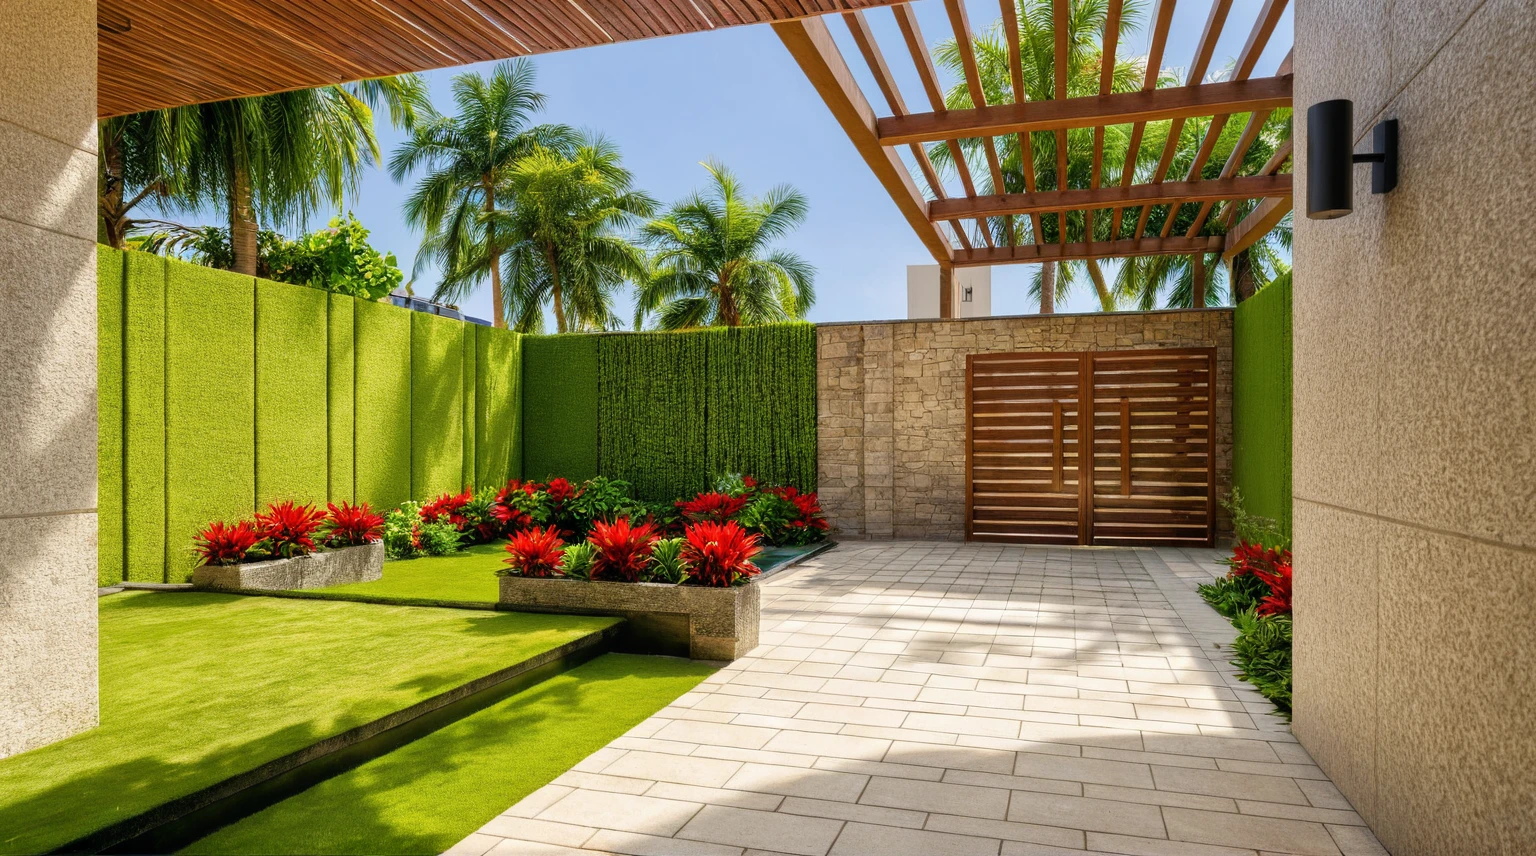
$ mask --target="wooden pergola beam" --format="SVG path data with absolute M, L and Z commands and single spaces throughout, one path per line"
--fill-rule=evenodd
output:
M 1015 0 L 1001 0 L 1002 19 L 1008 51 L 1011 84 L 1015 103 L 1022 104 L 1028 100 L 1022 72 L 1022 55 L 1019 36 L 1019 25 Z M 1019 133 L 1018 137 L 1020 156 L 1020 164 L 1026 192 L 1034 193 L 1036 189 L 1032 144 L 1029 133 Z M 1038 215 L 1030 215 L 1033 241 L 1037 243 L 1041 240 L 1041 221 Z
M 978 107 L 987 107 L 987 98 L 981 82 L 974 50 L 973 39 L 965 9 L 963 0 L 945 0 L 945 5 L 960 55 L 968 92 L 973 103 Z M 1005 189 L 1000 162 L 993 137 L 989 136 L 984 139 L 984 154 L 988 164 L 990 176 L 994 190 L 1000 192 Z M 1012 221 L 1005 222 L 1005 238 L 1009 245 L 1017 243 Z M 983 221 L 980 225 L 990 235 L 990 224 Z
M 1275 227 L 1292 208 L 1293 197 L 1288 196 L 1279 198 L 1268 198 L 1263 201 L 1239 223 L 1237 227 L 1223 238 L 1221 250 L 1224 262 L 1229 262 L 1234 256 L 1256 243 Z
M 1291 196 L 1292 192 L 1292 175 L 1247 176 L 1186 182 L 1103 187 L 1096 189 L 1073 189 L 969 198 L 957 198 L 931 201 L 928 206 L 928 218 L 934 222 L 960 218 L 1063 212 L 1091 208 L 1118 208 L 1189 201 L 1193 202 Z
M 957 267 L 966 267 L 1021 263 L 1035 263 L 1155 255 L 1185 255 L 1222 252 L 1223 239 L 1218 236 L 1192 239 L 1179 237 L 1165 239 L 1151 238 L 1057 244 L 1035 244 L 1012 247 L 984 248 L 955 252 L 953 264 Z
M 1292 75 L 1064 99 L 1057 101 L 1041 101 L 883 118 L 877 120 L 876 128 L 879 144 L 889 146 L 928 141 L 1143 122 L 1290 107 L 1292 100 Z
M 859 88 L 823 20 L 818 17 L 773 23 L 774 30 L 832 113 L 855 147 L 934 258 L 943 266 L 953 258 L 953 249 L 938 227 L 928 221 L 926 201 L 914 183 L 905 165 L 894 151 L 882 146 L 876 134 L 875 115 Z
M 1152 16 L 1153 26 L 1148 54 L 1145 60 L 1143 92 L 1155 91 L 1161 72 L 1161 65 L 1175 5 L 1175 0 L 1158 0 Z M 1140 150 L 1146 122 L 1139 121 L 1134 123 L 1122 169 L 1121 185 L 1126 186 L 1131 184 L 1140 160 Z M 1111 236 L 1117 236 L 1120 232 L 1122 210 L 1116 209 L 1112 215 Z

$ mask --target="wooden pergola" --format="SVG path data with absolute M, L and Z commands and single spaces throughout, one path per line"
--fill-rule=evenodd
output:
M 1144 82 L 1139 92 L 1110 92 L 1123 0 L 1109 0 L 1099 95 L 1068 98 L 1068 0 L 1054 1 L 1054 93 L 1050 100 L 1028 101 L 1024 85 L 1016 9 L 1013 0 L 1000 0 L 1004 34 L 1007 38 L 1013 99 L 1008 103 L 986 104 L 964 0 L 943 0 L 975 107 L 947 110 L 937 71 L 910 4 L 901 3 L 890 7 L 923 87 L 929 111 L 910 112 L 862 9 L 841 13 L 890 113 L 877 116 L 839 51 L 824 19 L 808 18 L 774 23 L 774 28 L 852 142 L 941 268 L 940 315 L 953 315 L 950 275 L 954 267 L 1159 255 L 1189 254 L 1195 267 L 1195 305 L 1203 305 L 1205 254 L 1219 254 L 1227 261 L 1265 236 L 1292 208 L 1292 175 L 1281 171 L 1291 156 L 1288 139 L 1254 175 L 1241 175 L 1244 158 L 1274 110 L 1292 106 L 1292 79 L 1289 54 L 1274 77 L 1252 77 L 1286 7 L 1288 0 L 1265 0 L 1229 76 L 1220 82 L 1204 82 L 1233 0 L 1213 0 L 1183 86 L 1157 88 L 1176 0 L 1158 0 L 1150 19 L 1152 28 Z M 1067 176 L 1067 131 L 1080 128 L 1095 129 L 1090 187 L 1038 186 L 1030 137 L 1037 132 L 1056 135 L 1057 177 Z M 980 195 L 961 141 L 979 139 L 993 188 L 1005 188 L 996 140 L 1017 134 L 1024 192 Z M 1067 242 L 1067 229 L 1058 227 L 1059 241 L 1041 244 L 1042 217 L 1060 217 L 1083 211 L 1088 237 L 1100 211 L 1111 218 L 1110 240 Z M 1147 122 L 1170 121 L 1169 136 L 1149 181 L 1133 183 Z M 1186 121 L 1209 117 L 1200 148 L 1184 175 L 1170 173 Z M 1250 118 L 1216 178 L 1201 175 L 1228 121 L 1242 113 Z M 1148 218 L 1155 207 L 1200 204 L 1192 226 L 1174 236 L 1172 210 L 1155 234 L 1148 231 Z M 949 197 L 924 146 L 938 143 L 946 147 L 964 192 Z M 1104 162 L 1105 128 L 1130 125 L 1129 154 L 1119 166 Z M 1216 206 L 1221 206 L 1223 235 L 1201 235 Z M 926 195 L 897 151 L 907 147 L 927 186 Z M 1233 228 L 1236 202 L 1263 200 Z M 1021 237 L 1011 217 L 1028 216 L 1030 233 Z M 1140 209 L 1134 223 L 1122 229 L 1122 218 L 1127 208 Z
M 1255 175 L 1240 175 L 1245 155 L 1274 109 L 1291 106 L 1292 82 L 1289 56 L 1274 77 L 1251 77 L 1288 1 L 1265 0 L 1228 80 L 1204 82 L 1234 0 L 1211 0 L 1208 18 L 1182 87 L 1156 87 L 1176 0 L 1158 0 L 1150 19 L 1152 30 L 1144 83 L 1138 92 L 1109 92 L 1123 0 L 1111 0 L 1099 96 L 1068 97 L 1066 76 L 1068 0 L 1055 0 L 1055 97 L 1035 102 L 1025 99 L 1015 2 L 1000 0 L 1012 71 L 1012 102 L 985 104 L 964 0 L 943 0 L 960 51 L 969 90 L 981 102 L 971 109 L 946 110 L 937 70 L 910 4 L 891 0 L 308 0 L 300 4 L 277 0 L 100 0 L 98 7 L 98 114 L 102 117 L 512 57 L 754 23 L 770 23 L 941 269 L 946 284 L 954 267 L 1188 253 L 1202 268 L 1207 253 L 1230 259 L 1268 233 L 1292 207 L 1288 140 Z M 1034 174 L 1031 135 L 1055 134 L 1059 176 L 1066 176 L 1066 131 L 1095 128 L 1091 184 L 1087 187 L 1040 187 Z M 870 27 L 866 10 L 889 7 L 923 85 L 928 112 L 909 111 Z M 980 196 L 961 141 L 980 139 L 993 188 L 1005 188 L 996 140 L 1017 134 L 1024 192 Z M 1073 242 L 1038 243 L 1043 219 L 1076 211 L 1111 217 L 1113 240 Z M 889 109 L 879 117 L 855 81 L 822 16 L 842 16 Z M 1147 122 L 1170 121 L 1170 136 L 1149 182 L 1132 183 Z M 1180 132 L 1190 119 L 1210 117 L 1201 147 L 1185 175 L 1170 175 Z M 1201 175 L 1222 131 L 1234 114 L 1249 114 L 1247 125 L 1217 178 Z M 1156 235 L 1146 230 L 1154 206 L 1201 205 L 1192 228 L 1173 236 L 1171 212 Z M 1130 152 L 1118 174 L 1104 160 L 1105 128 L 1131 125 Z M 923 144 L 944 143 L 964 191 L 949 196 Z M 1252 199 L 1263 202 L 1233 228 L 1235 202 Z M 897 151 L 908 148 L 928 189 L 922 191 Z M 1218 205 L 1225 235 L 1200 234 Z M 952 289 L 940 288 L 941 316 L 952 315 Z M 1029 218 L 1029 236 L 1013 228 L 1013 216 Z M 1139 208 L 1135 225 L 1122 229 L 1123 214 Z M 1006 218 L 1001 229 L 990 228 L 989 218 Z M 965 222 L 978 224 L 972 241 Z

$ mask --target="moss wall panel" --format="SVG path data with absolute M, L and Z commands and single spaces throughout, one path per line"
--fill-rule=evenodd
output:
M 702 491 L 710 482 L 710 470 L 705 459 L 707 363 L 708 341 L 725 335 L 724 331 L 683 333 L 647 333 L 598 337 L 598 469 L 602 475 L 631 482 L 636 496 L 657 502 Z
M 476 457 L 477 437 L 476 433 L 478 372 L 478 325 L 464 323 L 459 337 L 461 349 L 461 427 L 462 433 L 461 450 L 462 454 L 461 465 L 462 480 L 467 485 L 478 487 Z
M 588 335 L 524 336 L 522 393 L 523 477 L 543 480 L 550 476 L 563 476 L 574 480 L 590 478 L 598 473 L 598 342 L 605 337 Z
M 124 252 L 98 245 L 97 346 L 98 414 L 98 583 L 104 586 L 124 580 L 123 432 L 123 376 Z
M 256 400 L 256 503 L 284 500 L 325 504 L 328 490 L 328 420 L 326 411 L 328 362 L 327 293 L 318 289 L 257 279 L 255 316 Z
M 125 578 L 134 581 L 163 582 L 165 577 L 165 383 L 166 261 L 160 257 L 137 252 L 125 255 L 124 368 L 124 415 L 123 480 L 125 519 Z
M 707 470 L 711 473 L 742 472 L 771 483 L 791 484 L 806 490 L 817 489 L 816 373 L 817 369 L 816 329 L 811 324 L 789 324 L 717 331 L 708 336 L 707 381 L 708 433 L 706 447 Z
M 1289 283 L 1265 287 L 1237 307 L 1234 314 L 1233 450 L 1233 483 L 1242 493 L 1248 513 L 1276 519 L 1289 537 L 1292 523 L 1292 295 Z
M 458 492 L 466 484 L 463 471 L 463 348 L 464 322 L 423 313 L 411 313 L 411 386 L 412 408 L 411 448 L 412 496 L 423 500 L 445 492 Z
M 381 303 L 355 301 L 355 468 L 356 502 L 368 502 L 376 509 L 393 508 L 411 497 L 411 315 L 409 310 Z
M 481 486 L 498 486 L 510 479 L 523 477 L 522 384 L 523 337 L 513 332 L 476 325 L 472 329 L 476 346 L 476 384 L 474 429 L 476 457 L 476 483 Z
M 339 294 L 328 294 L 326 400 L 327 408 L 328 478 L 327 499 L 332 502 L 354 501 L 354 317 L 355 298 Z
M 166 447 L 166 577 L 169 582 L 185 582 L 196 562 L 191 547 L 194 535 L 212 519 L 234 520 L 252 514 L 255 504 L 254 278 L 171 260 L 167 262 L 165 415 Z

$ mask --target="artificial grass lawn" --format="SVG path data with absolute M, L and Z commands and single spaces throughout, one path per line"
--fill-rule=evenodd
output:
M 504 541 L 472 546 L 450 555 L 384 562 L 382 579 L 369 582 L 347 584 L 309 591 L 317 595 L 339 595 L 421 602 L 450 601 L 495 603 L 498 598 L 498 584 L 495 570 L 504 567 L 502 560 L 506 555 Z
M 182 852 L 193 854 L 439 854 L 527 795 L 687 691 L 713 671 L 712 667 L 680 659 L 609 654 L 536 686 L 208 836 Z
M 44 852 L 148 809 L 608 626 L 614 618 L 487 612 L 193 593 L 137 593 L 117 594 L 100 600 L 100 726 L 64 741 L 0 761 L 0 853 Z

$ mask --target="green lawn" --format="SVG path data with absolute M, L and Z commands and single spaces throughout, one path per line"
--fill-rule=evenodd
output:
M 210 835 L 182 852 L 194 854 L 438 854 L 700 682 L 713 668 L 679 659 L 610 654 L 556 677 Z
M 451 555 L 384 562 L 382 579 L 370 582 L 349 584 L 313 590 L 313 594 L 369 597 L 409 602 L 451 601 L 496 603 L 498 596 L 497 569 L 503 567 L 501 560 L 505 555 L 504 541 L 472 546 L 463 551 Z
M 136 593 L 117 594 L 100 600 L 100 726 L 81 735 L 0 762 L 0 853 L 34 853 L 51 849 L 130 816 L 502 668 L 611 624 L 609 618 L 487 612 L 193 593 Z

